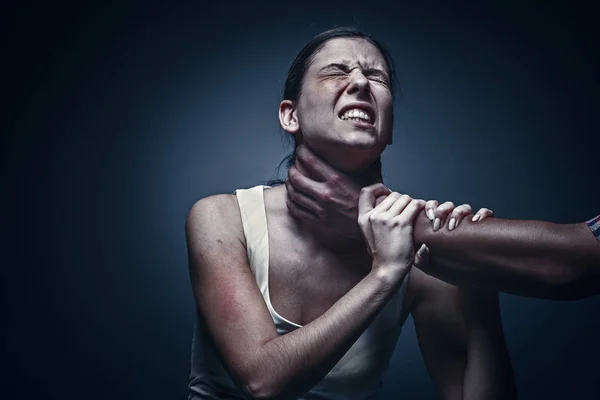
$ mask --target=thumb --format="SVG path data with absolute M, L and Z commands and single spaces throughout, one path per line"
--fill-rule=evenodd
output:
M 429 248 L 424 244 L 422 244 L 422 245 L 416 253 L 414 259 L 414 265 L 420 269 L 421 269 L 428 266 L 429 260 L 429 255 L 430 257 Z

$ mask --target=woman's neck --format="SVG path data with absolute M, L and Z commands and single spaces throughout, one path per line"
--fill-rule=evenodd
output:
M 317 219 L 310 221 L 303 220 L 299 221 L 303 229 L 312 236 L 318 239 L 319 243 L 327 247 L 338 251 L 350 248 L 361 248 L 366 245 L 363 242 L 342 234 L 333 226 L 331 221 L 325 221 Z M 381 172 L 381 163 L 379 158 L 368 167 L 360 171 L 349 173 L 341 173 L 344 178 L 339 184 L 352 189 L 348 192 L 358 193 L 361 188 L 377 183 L 383 183 Z M 319 177 L 314 176 L 301 162 L 296 161 L 294 165 L 302 175 L 314 181 L 324 181 Z M 355 199 L 356 202 L 354 210 L 358 210 L 358 199 Z M 357 214 L 355 219 L 357 220 Z

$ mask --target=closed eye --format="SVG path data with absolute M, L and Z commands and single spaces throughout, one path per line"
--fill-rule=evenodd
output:
M 389 86 L 388 80 L 386 78 L 382 77 L 376 77 L 370 76 L 369 79 L 381 84 L 386 85 L 384 86 Z
M 371 73 L 367 74 L 368 79 L 373 80 L 380 83 L 387 85 L 389 85 L 389 81 L 386 75 L 383 74 L 378 72 L 374 72 L 376 73 Z
M 322 75 L 327 76 L 343 76 L 348 74 L 347 72 L 335 67 L 332 67 L 322 71 Z

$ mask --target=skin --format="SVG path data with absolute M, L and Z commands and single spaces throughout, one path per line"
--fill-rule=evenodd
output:
M 369 169 L 391 138 L 391 94 L 380 75 L 374 76 L 373 69 L 386 72 L 384 58 L 370 42 L 354 39 L 332 39 L 316 54 L 304 77 L 302 94 L 298 102 L 282 101 L 279 112 L 282 127 L 333 165 L 347 172 L 355 184 L 363 184 L 358 201 L 358 224 L 363 241 L 340 235 L 334 226 L 318 220 L 306 222 L 291 214 L 287 205 L 288 194 L 285 185 L 265 190 L 264 197 L 269 236 L 269 288 L 271 301 L 278 314 L 302 326 L 288 334 L 279 336 L 249 266 L 240 213 L 235 196 L 218 195 L 199 200 L 191 209 L 186 224 L 190 276 L 197 306 L 230 375 L 239 388 L 252 398 L 296 398 L 322 379 L 370 324 L 404 281 L 408 279 L 407 291 L 399 317 L 402 323 L 411 312 L 416 324 L 421 351 L 436 386 L 444 399 L 509 399 L 515 397 L 515 384 L 502 330 L 496 293 L 457 288 L 421 272 L 412 266 L 428 262 L 428 248 L 422 247 L 415 254 L 413 236 L 415 219 L 424 209 L 426 202 L 395 193 L 376 203 L 382 185 L 371 178 Z M 372 128 L 339 119 L 339 111 L 351 102 L 369 102 L 375 115 Z M 325 68 L 332 63 L 347 63 L 342 72 Z
M 429 201 L 424 212 L 417 217 L 415 225 L 415 245 L 426 243 L 431 252 L 432 260 L 421 269 L 426 273 L 451 283 L 460 283 L 523 296 L 559 300 L 579 299 L 600 294 L 600 244 L 585 223 L 559 224 L 542 221 L 512 220 L 490 218 L 483 222 L 475 224 L 491 216 L 491 211 L 483 209 L 474 215 L 470 215 L 470 207 L 459 206 L 449 216 L 436 210 L 437 202 Z M 305 145 L 297 148 L 297 164 L 304 167 L 290 169 L 286 185 L 290 198 L 289 211 L 298 218 L 309 220 L 335 221 L 334 225 L 351 237 L 361 241 L 356 222 L 356 200 L 359 189 L 350 177 L 328 165 Z M 459 230 L 451 220 L 466 216 Z M 389 193 L 389 189 L 383 187 L 378 193 L 383 199 Z M 432 221 L 440 220 L 438 230 L 431 229 Z M 447 211 L 451 203 L 444 203 Z

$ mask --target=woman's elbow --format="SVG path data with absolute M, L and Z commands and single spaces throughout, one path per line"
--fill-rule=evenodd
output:
M 263 400 L 272 399 L 281 399 L 296 398 L 289 395 L 289 386 L 281 382 L 279 378 L 270 373 L 255 373 L 240 383 L 240 387 L 247 396 L 252 399 L 259 399 Z
M 276 394 L 272 387 L 270 383 L 263 379 L 257 379 L 247 382 L 242 385 L 242 389 L 247 396 L 252 399 L 272 399 L 276 398 Z
M 289 399 L 296 398 L 298 394 L 294 396 L 289 393 L 280 385 L 275 384 L 275 382 L 267 380 L 257 380 L 243 385 L 243 391 L 249 398 L 253 399 L 262 400 L 285 399 Z

